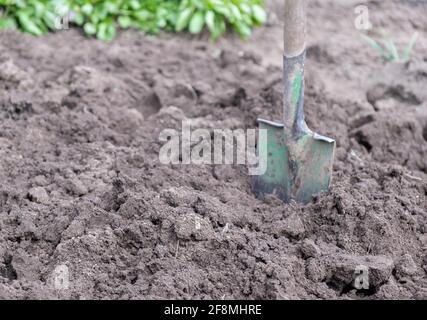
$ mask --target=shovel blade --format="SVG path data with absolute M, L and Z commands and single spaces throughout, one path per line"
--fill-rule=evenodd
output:
M 259 142 L 258 149 L 259 161 L 265 161 L 266 165 L 266 170 L 264 174 L 252 177 L 252 188 L 257 197 L 261 198 L 269 194 L 275 195 L 283 201 L 288 203 L 292 200 L 302 203 L 306 203 L 310 201 L 315 194 L 329 189 L 331 179 L 335 145 L 335 140 L 319 135 L 308 130 L 299 134 L 297 138 L 285 136 L 284 125 L 263 120 L 259 120 L 259 129 L 265 129 L 267 133 L 267 140 Z

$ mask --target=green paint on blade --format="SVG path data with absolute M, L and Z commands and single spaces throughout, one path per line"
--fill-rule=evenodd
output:
M 295 75 L 294 82 L 293 80 L 292 87 L 292 93 L 291 102 L 294 106 L 298 103 L 300 96 L 301 92 L 302 80 L 302 74 L 300 70 L 298 70 Z

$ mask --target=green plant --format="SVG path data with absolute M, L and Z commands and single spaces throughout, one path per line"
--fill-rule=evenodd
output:
M 186 30 L 193 34 L 198 34 L 206 28 L 214 40 L 223 34 L 228 26 L 242 37 L 248 37 L 251 33 L 251 27 L 263 24 L 266 20 L 266 14 L 262 6 L 262 0 L 26 0 L 0 0 L 0 28 L 16 28 L 34 35 L 40 35 L 49 31 L 59 29 L 63 26 L 63 20 L 83 28 L 85 34 L 107 41 L 113 39 L 119 26 L 121 29 L 136 28 L 148 33 L 156 33 L 162 30 L 179 32 Z
M 206 25 L 209 30 L 213 38 L 217 38 L 225 32 L 227 23 L 229 24 L 234 31 L 243 37 L 248 37 L 251 33 L 251 26 L 265 23 L 266 19 L 266 14 L 259 0 L 183 0 L 179 6 L 180 12 L 177 19 L 175 27 L 175 31 L 181 31 L 187 28 L 191 33 L 198 34 Z
M 0 7 L 2 11 L 0 15 L 0 28 L 18 28 L 34 35 L 40 35 L 46 32 L 50 29 L 54 29 L 57 15 L 55 11 L 55 6 L 58 1 L 27 0 L 29 1 L 17 0 L 0 0 Z
M 375 50 L 379 53 L 382 58 L 387 61 L 398 62 L 404 62 L 409 61 L 411 54 L 416 43 L 418 38 L 418 32 L 415 32 L 412 36 L 410 40 L 404 49 L 402 55 L 400 55 L 398 50 L 392 38 L 385 32 L 381 30 L 382 37 L 382 41 L 383 45 L 382 45 L 371 37 L 364 35 L 362 36 L 365 41 Z

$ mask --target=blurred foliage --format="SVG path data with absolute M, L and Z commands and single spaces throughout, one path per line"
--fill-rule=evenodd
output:
M 9 28 L 15 28 L 37 36 L 52 30 L 66 29 L 70 25 L 76 25 L 82 27 L 86 35 L 94 36 L 99 39 L 108 41 L 114 38 L 118 27 L 123 29 L 132 28 L 139 29 L 147 33 L 156 33 L 161 30 L 181 32 L 179 31 L 188 31 L 193 34 L 201 33 L 205 28 L 209 31 L 212 38 L 216 39 L 224 33 L 228 27 L 244 38 L 250 36 L 252 27 L 266 23 L 266 14 L 262 5 L 262 0 L 25 0 L 0 0 L 0 29 Z
M 418 39 L 419 34 L 416 32 L 413 34 L 408 43 L 404 49 L 402 54 L 400 54 L 391 36 L 384 30 L 379 30 L 382 36 L 382 40 L 378 41 L 371 37 L 367 35 L 362 35 L 363 40 L 365 40 L 385 61 L 392 62 L 406 62 L 410 60 L 412 52 Z

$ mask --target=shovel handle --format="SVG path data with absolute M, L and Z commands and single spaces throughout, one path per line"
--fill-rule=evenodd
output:
M 287 57 L 294 57 L 299 55 L 303 52 L 305 48 L 306 28 L 306 12 L 307 8 L 306 4 L 306 0 L 285 0 L 285 4 L 284 23 L 284 55 Z
M 283 56 L 284 78 L 284 104 L 283 106 L 284 128 L 287 139 L 296 138 L 308 130 L 304 118 L 304 75 L 305 53 L 306 23 L 307 0 L 285 0 L 284 54 Z

